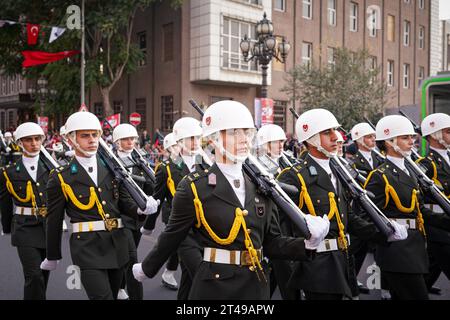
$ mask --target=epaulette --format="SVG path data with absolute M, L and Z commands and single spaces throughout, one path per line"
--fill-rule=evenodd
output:
M 189 179 L 190 183 L 191 182 L 198 180 L 203 177 L 208 176 L 210 170 L 206 169 L 205 170 L 198 172 L 197 171 L 190 173 L 183 178 L 185 178 Z

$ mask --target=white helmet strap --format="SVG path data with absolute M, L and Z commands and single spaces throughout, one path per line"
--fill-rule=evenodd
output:
M 313 146 L 317 148 L 318 151 L 322 153 L 329 158 L 331 158 L 335 156 L 337 156 L 337 151 L 335 152 L 330 152 L 323 148 L 321 145 L 320 133 L 318 133 L 305 141 L 307 142 Z
M 430 135 L 435 139 L 447 149 L 450 149 L 450 144 L 446 143 L 444 139 L 443 138 L 442 130 L 439 130 L 435 132 Z
M 396 152 L 400 153 L 403 157 L 407 157 L 411 156 L 412 151 L 403 151 L 398 145 L 397 141 L 397 137 L 394 137 L 391 141 L 387 140 L 385 142 L 391 146 Z
M 373 150 L 373 146 L 372 148 L 367 145 L 364 141 L 365 136 L 362 136 L 364 137 L 360 137 L 359 139 L 355 140 L 364 147 L 368 149 L 369 150 Z
M 247 159 L 248 155 L 243 156 L 235 155 L 226 150 L 223 143 L 223 139 L 221 134 L 218 134 L 218 139 L 215 140 L 215 143 L 218 147 L 221 154 L 225 155 L 225 157 L 229 160 L 234 163 L 243 163 Z
M 68 138 L 73 144 L 75 149 L 76 149 L 82 153 L 84 155 L 89 158 L 95 156 L 97 152 L 98 151 L 87 151 L 81 148 L 79 144 L 76 141 L 76 132 L 73 132 L 73 134 L 69 134 L 68 137 Z M 74 139 L 72 138 L 75 137 Z
M 40 154 L 40 151 L 34 152 L 30 152 L 25 149 L 21 140 L 20 139 L 17 141 L 17 145 L 20 146 L 23 152 L 24 153 L 29 157 L 35 157 Z

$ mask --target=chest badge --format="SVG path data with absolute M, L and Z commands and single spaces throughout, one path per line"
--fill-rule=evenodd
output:
M 263 217 L 265 214 L 265 208 L 264 204 L 256 204 L 255 203 L 256 213 L 259 217 Z
M 216 184 L 216 175 L 213 173 L 212 173 L 208 175 L 208 185 L 215 186 Z

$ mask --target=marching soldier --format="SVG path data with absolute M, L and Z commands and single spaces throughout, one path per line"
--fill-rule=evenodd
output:
M 125 166 L 132 166 L 127 168 L 130 172 L 138 185 L 147 195 L 152 195 L 153 191 L 153 186 L 152 182 L 136 164 L 131 154 L 135 148 L 136 142 L 139 137 L 135 127 L 129 124 L 119 124 L 113 131 L 113 142 L 116 146 L 117 151 L 117 155 L 123 162 Z M 126 280 L 121 288 L 118 297 L 120 299 L 127 299 L 128 295 L 131 300 L 143 300 L 143 285 L 133 277 L 132 270 L 132 265 L 138 262 L 137 253 L 137 249 L 142 235 L 140 229 L 143 225 L 145 216 L 139 215 L 137 220 L 123 214 L 122 219 L 126 233 L 129 239 L 130 247 L 130 259 L 125 276 Z M 123 289 L 126 282 L 128 294 Z
M 379 163 L 377 158 L 373 150 L 375 147 L 375 130 L 367 123 L 357 123 L 351 130 L 351 137 L 357 147 L 357 151 L 354 156 L 352 166 L 365 177 L 367 177 L 371 171 L 378 167 Z M 356 277 L 359 273 L 369 248 L 368 242 L 356 237 L 351 237 L 351 243 L 349 248 L 350 254 L 352 254 L 354 258 L 354 263 L 355 275 Z M 362 293 L 369 293 L 369 289 L 359 282 L 358 283 L 358 291 Z M 361 209 L 354 205 L 353 210 L 356 214 L 361 214 Z
M 258 148 L 259 158 L 266 156 L 270 158 L 272 163 L 276 165 L 273 173 L 276 177 L 282 170 L 282 164 L 280 164 L 280 160 L 283 150 L 283 145 L 287 138 L 284 131 L 280 126 L 272 124 L 268 124 L 261 127 L 258 131 L 256 137 Z M 295 291 L 288 288 L 287 284 L 292 272 L 292 262 L 287 260 L 278 260 L 274 259 L 270 261 L 271 269 L 270 295 L 272 296 L 277 286 L 279 287 L 281 296 L 284 300 L 294 300 L 298 298 L 298 296 Z M 292 223 L 288 216 L 281 211 L 279 211 L 279 221 L 281 234 L 284 236 L 294 236 Z M 267 161 L 260 161 L 264 164 Z
M 405 158 L 410 156 L 414 144 L 415 132 L 412 125 L 408 119 L 399 115 L 391 115 L 383 118 L 376 124 L 376 141 L 382 141 L 386 152 L 386 161 L 369 175 L 366 182 L 366 189 L 372 192 L 375 196 L 373 202 L 382 210 L 385 215 L 400 224 L 408 227 L 408 236 L 406 240 L 393 243 L 389 246 L 376 245 L 376 260 L 381 270 L 381 275 L 386 281 L 391 293 L 392 299 L 411 300 L 428 300 L 428 293 L 424 277 L 428 272 L 428 258 L 426 250 L 426 232 L 425 225 L 440 227 L 450 230 L 450 218 L 441 213 L 434 212 L 424 206 L 423 199 L 416 178 L 405 163 Z
M 158 204 L 152 197 L 148 198 L 146 210 L 139 209 L 124 187 L 107 168 L 104 161 L 97 154 L 98 145 L 102 130 L 98 118 L 90 112 L 76 112 L 67 119 L 66 126 L 66 132 L 69 142 L 75 150 L 75 156 L 67 166 L 54 170 L 50 175 L 47 187 L 48 200 L 47 235 L 47 256 L 40 266 L 45 270 L 55 270 L 58 262 L 61 258 L 61 225 L 65 211 L 69 217 L 73 231 L 70 240 L 70 249 L 73 263 L 80 268 L 81 282 L 89 299 L 116 299 L 126 266 L 129 261 L 129 245 L 121 215 L 126 214 L 137 220 L 137 215 L 142 214 L 146 215 L 155 212 Z
M 237 101 L 221 101 L 209 106 L 202 119 L 203 136 L 213 142 L 215 149 L 215 163 L 207 170 L 190 174 L 179 183 L 175 196 L 168 225 L 160 236 L 156 245 L 141 264 L 137 264 L 132 268 L 136 278 L 142 281 L 155 276 L 168 257 L 175 251 L 191 230 L 195 239 L 203 249 L 203 259 L 195 274 L 189 296 L 190 299 L 269 299 L 270 295 L 262 253 L 270 258 L 285 258 L 293 260 L 307 259 L 310 252 L 307 248 L 314 250 L 328 229 L 328 222 L 320 218 L 306 218 L 312 235 L 310 239 L 281 237 L 279 228 L 276 208 L 270 199 L 258 192 L 255 186 L 243 172 L 242 167 L 250 149 L 250 143 L 254 135 L 254 126 L 252 117 L 247 107 Z
M 356 215 L 349 213 L 349 200 L 347 194 L 330 165 L 330 158 L 336 156 L 338 151 L 336 129 L 340 126 L 333 114 L 325 109 L 313 109 L 301 114 L 296 123 L 296 132 L 300 142 L 304 142 L 308 149 L 308 153 L 303 164 L 291 167 L 283 171 L 277 179 L 282 182 L 296 186 L 300 192 L 300 197 L 292 198 L 302 210 L 314 216 L 322 216 L 330 220 L 330 228 L 325 240 L 319 245 L 315 259 L 308 261 L 301 261 L 295 268 L 290 281 L 291 286 L 298 289 L 303 289 L 307 300 L 341 300 L 345 297 L 352 297 L 349 268 L 348 263 L 348 232 L 355 234 L 364 239 L 373 239 L 382 240 L 375 226 Z M 406 232 L 405 228 L 393 223 L 396 232 L 387 240 L 392 241 L 404 238 Z
M 427 156 L 417 161 L 427 169 L 426 173 L 429 178 L 434 180 L 437 185 L 442 187 L 445 195 L 450 198 L 450 161 L 449 157 L 450 141 L 450 116 L 442 113 L 436 113 L 430 115 L 423 119 L 421 126 L 422 132 L 422 136 L 427 139 L 429 146 L 429 150 Z M 434 227 L 430 225 L 426 225 L 428 250 L 430 261 L 430 273 L 426 278 L 428 290 L 432 292 L 431 290 L 440 291 L 437 287 L 432 287 L 442 270 L 448 279 L 450 279 L 450 233 L 442 229 Z M 443 212 L 442 208 L 426 197 L 427 203 L 425 206 L 436 212 Z
M 69 146 L 67 142 L 66 135 L 65 125 L 64 125 L 60 127 L 60 135 L 62 140 L 59 146 L 60 146 L 60 150 L 57 151 L 59 152 L 55 152 L 57 158 L 61 165 L 62 164 L 67 164 L 72 158 L 75 154 L 75 151 L 73 150 L 71 146 Z
M 41 300 L 46 299 L 46 291 L 49 273 L 40 269 L 40 265 L 46 255 L 45 236 L 46 196 L 45 187 L 48 181 L 49 171 L 42 162 L 39 155 L 45 136 L 41 127 L 35 123 L 28 122 L 22 124 L 17 128 L 16 135 L 17 143 L 23 150 L 23 156 L 15 163 L 3 169 L 0 178 L 0 201 L 2 216 L 3 232 L 7 234 L 12 233 L 11 240 L 13 246 L 17 247 L 18 254 L 22 265 L 25 280 L 24 295 L 24 300 Z

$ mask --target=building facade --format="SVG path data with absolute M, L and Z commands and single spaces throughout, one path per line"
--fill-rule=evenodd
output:
M 296 65 L 311 63 L 324 66 L 333 61 L 333 50 L 338 47 L 346 47 L 353 51 L 366 48 L 370 53 L 372 66 L 381 68 L 379 81 L 386 81 L 388 87 L 387 106 L 391 111 L 399 107 L 414 107 L 420 100 L 418 88 L 419 82 L 430 74 L 430 61 L 431 7 L 435 5 L 435 0 L 185 0 L 180 8 L 172 9 L 167 1 L 157 2 L 135 17 L 134 40 L 145 55 L 136 72 L 123 76 L 111 93 L 111 102 L 115 112 L 120 112 L 125 122 L 131 112 L 141 113 L 143 121 L 140 127 L 152 131 L 158 128 L 163 132 L 170 131 L 174 122 L 182 116 L 198 116 L 188 103 L 188 99 L 193 98 L 200 104 L 207 105 L 223 99 L 232 99 L 244 102 L 254 113 L 254 99 L 259 96 L 262 77 L 259 68 L 253 63 L 245 62 L 239 48 L 240 40 L 246 35 L 254 37 L 254 27 L 265 12 L 274 25 L 274 35 L 279 39 L 284 36 L 292 46 L 285 64 L 273 61 L 268 71 L 268 97 L 274 99 L 275 111 L 275 122 L 291 133 L 294 128 L 294 120 L 288 110 L 291 105 L 286 95 L 279 90 L 284 86 L 285 72 Z M 103 111 L 101 95 L 93 88 L 88 91 L 87 100 L 90 110 L 102 117 Z M 296 105 L 298 111 L 302 106 Z

